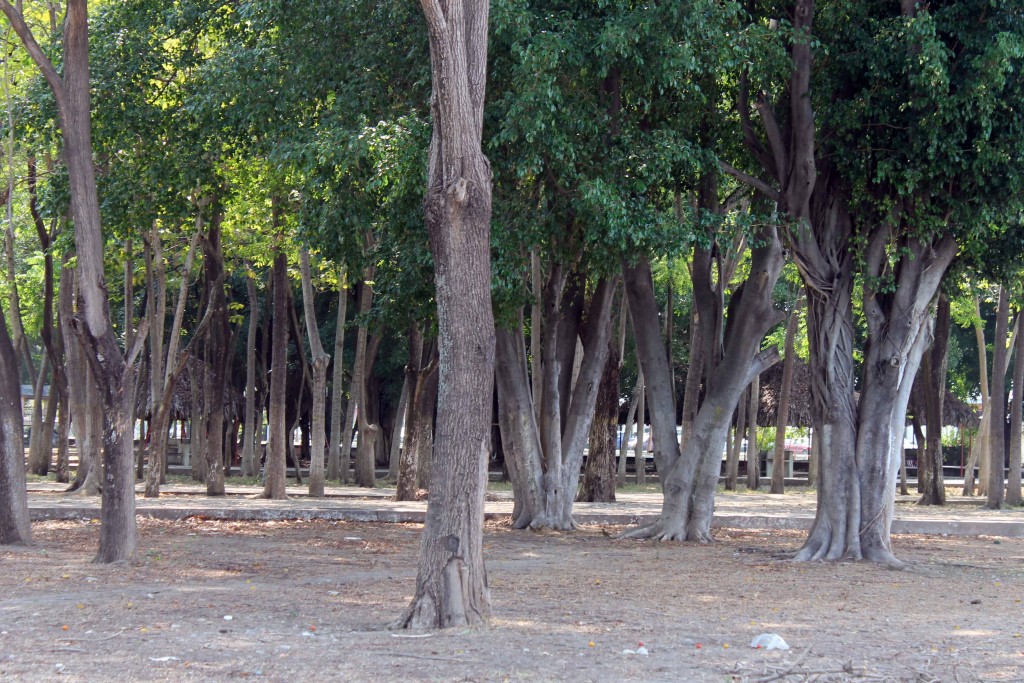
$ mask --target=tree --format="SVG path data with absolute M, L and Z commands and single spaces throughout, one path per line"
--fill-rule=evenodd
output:
M 20 11 L 5 0 L 0 6 L 54 94 L 62 132 L 63 152 L 70 184 L 71 212 L 74 220 L 77 263 L 82 305 L 80 316 L 75 319 L 76 331 L 86 343 L 90 369 L 100 389 L 104 418 L 103 441 L 104 484 L 102 491 L 100 546 L 96 561 L 114 562 L 131 560 L 135 553 L 137 538 L 135 517 L 132 422 L 134 371 L 119 347 L 111 323 L 104 270 L 102 237 L 98 196 L 92 158 L 89 81 L 89 50 L 86 0 L 69 0 L 64 24 L 63 43 L 63 74 L 59 73 L 36 40 Z M 138 346 L 128 354 L 133 361 Z M 138 334 L 136 342 L 144 340 L 145 334 Z
M 421 0 L 430 38 L 433 91 L 431 99 L 433 126 L 424 213 L 434 261 L 440 347 L 438 411 L 430 496 L 421 546 L 415 598 L 399 622 L 402 626 L 434 628 L 483 623 L 489 618 L 490 604 L 482 553 L 483 505 L 489 449 L 494 357 L 494 325 L 490 297 L 490 258 L 491 170 L 481 148 L 487 63 L 488 0 Z
M 930 308 L 941 281 L 959 247 L 984 243 L 1015 195 L 1021 177 L 1011 161 L 1020 157 L 1019 113 L 1004 103 L 1019 97 L 1018 79 L 1008 77 L 1020 56 L 1019 13 L 966 8 L 967 2 L 948 6 L 827 3 L 797 0 L 783 12 L 784 22 L 761 20 L 750 34 L 772 46 L 780 35 L 787 45 L 787 78 L 743 71 L 737 99 L 747 148 L 759 167 L 758 177 L 725 168 L 776 201 L 787 226 L 787 240 L 807 289 L 813 423 L 820 446 L 818 515 L 798 560 L 860 558 L 887 564 L 900 564 L 892 554 L 889 533 L 907 402 L 920 359 L 931 340 Z M 858 273 L 866 331 L 859 403 L 854 403 L 854 273 Z M 814 60 L 818 46 L 827 44 L 828 59 Z M 762 138 L 751 122 L 752 109 L 760 117 Z M 760 89 L 752 106 L 748 96 L 752 85 Z
M 0 309 L 0 545 L 31 543 L 31 531 L 27 501 L 26 489 L 19 363 L 18 355 L 7 330 L 7 323 L 2 309 Z

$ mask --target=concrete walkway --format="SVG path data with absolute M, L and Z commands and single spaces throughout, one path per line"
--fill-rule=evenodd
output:
M 226 497 L 207 498 L 203 486 L 174 484 L 163 487 L 159 499 L 142 498 L 140 485 L 136 502 L 138 515 L 170 520 L 197 517 L 224 520 L 253 520 L 316 519 L 376 522 L 423 522 L 427 502 L 395 502 L 393 488 L 361 489 L 353 487 L 327 487 L 325 499 L 308 498 L 305 487 L 288 486 L 288 500 L 271 501 L 258 498 L 261 488 L 253 486 L 228 486 Z M 977 536 L 982 535 L 1024 538 L 1024 509 L 987 510 L 982 507 L 983 499 L 955 497 L 943 508 L 915 506 L 913 496 L 898 497 L 892 532 L 898 534 L 921 534 Z M 725 493 L 717 495 L 713 528 L 809 530 L 815 514 L 816 497 L 804 489 L 781 496 L 762 493 Z M 616 503 L 577 503 L 573 509 L 577 523 L 589 525 L 629 525 L 653 521 L 660 511 L 661 495 L 657 493 L 621 493 Z M 57 519 L 92 519 L 99 517 L 100 497 L 62 493 L 66 485 L 49 482 L 30 482 L 28 488 L 30 513 L 33 521 Z M 507 519 L 513 508 L 509 491 L 488 492 L 484 515 L 489 519 Z

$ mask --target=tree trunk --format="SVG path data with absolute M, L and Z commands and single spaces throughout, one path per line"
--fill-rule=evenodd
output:
M 59 73 L 35 40 L 19 10 L 4 0 L 0 6 L 54 93 L 63 139 L 63 153 L 68 173 L 72 215 L 74 220 L 79 283 L 84 303 L 74 327 L 86 346 L 90 369 L 99 386 L 104 420 L 103 438 L 104 480 L 102 495 L 100 546 L 96 560 L 100 562 L 128 561 L 135 555 L 137 538 L 135 518 L 132 425 L 134 370 L 127 364 L 114 336 L 109 310 L 103 258 L 103 242 L 92 152 L 90 115 L 87 0 L 68 0 L 63 37 L 63 73 Z
M 44 476 L 48 473 L 52 452 L 52 446 L 49 434 L 43 434 L 44 413 L 46 404 L 43 397 L 44 386 L 46 386 L 47 376 L 49 369 L 49 357 L 44 355 L 39 368 L 39 373 L 35 380 L 33 387 L 33 405 L 29 444 L 29 470 L 32 474 Z
M 626 485 L 626 474 L 628 455 L 628 444 L 635 431 L 636 414 L 641 393 L 640 377 L 638 372 L 637 382 L 634 388 L 631 400 L 627 411 L 626 420 L 624 424 L 622 440 L 619 446 L 619 460 L 617 464 L 616 481 L 616 485 L 620 487 Z
M 1006 452 L 1005 443 L 1005 412 L 1006 408 L 1005 381 L 1007 362 L 1007 344 L 1009 313 L 1009 297 L 1006 287 L 999 286 L 999 291 L 993 353 L 991 392 L 989 398 L 989 406 L 991 414 L 990 423 L 988 477 L 988 486 L 986 507 L 990 509 L 1000 509 L 1004 501 L 1004 468 Z
M 380 427 L 377 421 L 377 406 L 370 392 L 370 386 L 372 379 L 372 370 L 381 338 L 379 334 L 374 334 L 370 340 L 364 342 L 361 364 L 358 410 L 358 432 L 355 467 L 354 468 L 355 482 L 357 486 L 371 488 L 375 487 L 375 451 L 377 440 L 380 434 Z M 359 345 L 357 342 L 357 354 Z
M 752 250 L 750 275 L 731 297 L 727 319 L 712 271 L 712 250 L 698 247 L 694 250 L 694 299 L 697 303 L 706 352 L 706 393 L 681 454 L 675 431 L 675 409 L 665 352 L 660 339 L 649 264 L 644 260 L 624 267 L 637 347 L 650 397 L 654 457 L 661 478 L 664 495 L 663 507 L 657 523 L 624 534 L 631 537 L 651 537 L 667 540 L 709 541 L 715 491 L 721 470 L 721 455 L 732 415 L 743 392 L 754 377 L 779 359 L 777 350 L 759 351 L 764 336 L 782 317 L 772 306 L 771 293 L 783 265 L 782 248 L 774 229 L 767 226 L 761 236 L 761 245 Z M 720 274 L 717 283 L 725 283 Z
M 642 368 L 638 368 L 638 402 L 636 424 L 636 445 L 634 449 L 635 483 L 639 486 L 646 483 L 646 421 L 645 417 L 647 413 L 646 398 L 647 394 L 645 377 Z M 653 438 L 653 426 L 652 428 L 652 440 Z
M 760 375 L 754 377 L 751 383 L 749 401 L 747 412 L 748 417 L 747 454 L 747 491 L 758 491 L 760 484 L 760 477 L 759 464 L 760 454 L 757 443 L 757 432 L 758 426 L 757 417 L 760 404 Z
M 394 454 L 394 444 L 400 442 L 402 425 L 405 430 L 404 442 L 398 452 L 398 470 L 396 474 L 396 500 L 401 501 L 415 500 L 417 488 L 416 473 L 417 465 L 413 431 L 417 410 L 429 410 L 433 413 L 433 406 L 426 407 L 421 405 L 425 388 L 422 375 L 424 346 L 422 334 L 418 325 L 414 325 L 410 328 L 408 344 L 408 358 L 403 385 L 404 403 L 404 412 L 400 402 L 399 414 L 396 424 L 392 447 Z
M 257 296 L 254 279 L 247 265 L 246 270 L 246 278 L 247 294 L 250 308 L 246 344 L 246 375 L 245 406 L 241 471 L 243 477 L 252 477 L 257 475 L 256 454 L 256 374 L 256 346 L 259 314 Z
M 786 332 L 784 352 L 784 361 L 776 419 L 776 432 L 774 446 L 774 461 L 777 465 L 785 456 L 785 449 L 786 431 L 788 426 L 790 401 L 794 372 L 796 364 L 795 340 L 799 322 L 799 312 L 803 298 L 798 298 L 790 314 Z M 772 472 L 770 493 L 780 495 L 784 493 L 784 471 L 776 466 Z
M 1014 366 L 1011 411 L 1010 420 L 1010 435 L 1008 465 L 1009 469 L 1005 502 L 1007 506 L 1020 506 L 1022 502 L 1021 473 L 1022 447 L 1022 392 L 1024 390 L 1024 329 L 1019 328 L 1014 338 Z M 1016 319 L 1020 320 L 1022 312 L 1018 310 Z M 948 316 L 948 301 L 947 303 L 947 318 Z
M 552 276 L 544 293 L 544 391 L 542 418 L 537 437 L 521 432 L 539 427 L 525 415 L 507 412 L 518 409 L 533 414 L 525 377 L 525 346 L 511 335 L 500 334 L 498 354 L 498 392 L 510 393 L 500 400 L 512 433 L 512 446 L 508 458 L 523 458 L 513 465 L 524 476 L 516 478 L 529 489 L 513 489 L 516 497 L 528 497 L 520 509 L 533 515 L 528 521 L 522 513 L 515 522 L 537 528 L 570 529 L 576 527 L 572 517 L 572 505 L 576 497 L 584 450 L 594 417 L 594 407 L 608 355 L 614 343 L 611 333 L 611 305 L 616 285 L 615 279 L 603 278 L 597 283 L 587 309 L 585 326 L 581 329 L 576 322 L 584 306 L 576 300 L 575 287 L 561 287 L 565 281 L 561 264 L 553 264 Z M 534 441 L 540 444 L 543 457 L 543 473 L 538 469 L 534 454 Z M 575 383 L 565 381 L 577 355 L 580 359 Z M 582 332 L 584 352 L 577 354 L 577 329 Z M 535 499 L 537 476 L 541 477 L 539 499 Z M 569 345 L 571 354 L 565 353 L 561 345 Z M 569 327 L 572 334 L 566 334 L 564 327 Z
M 343 357 L 345 322 L 347 310 L 348 293 L 346 283 L 346 269 L 343 264 L 339 277 L 338 305 L 334 345 L 334 361 L 331 390 L 330 442 L 326 478 L 332 480 L 341 479 L 343 475 L 340 469 L 342 446 L 348 448 L 341 439 L 343 431 L 342 420 L 345 413 L 343 383 L 344 376 L 343 367 Z
M 191 240 L 184 262 L 178 294 L 165 357 L 156 351 L 163 348 L 163 322 L 166 305 L 166 268 L 163 260 L 161 243 L 157 225 L 153 230 L 155 289 L 156 308 L 153 312 L 155 319 L 151 324 L 151 351 L 155 360 L 151 368 L 151 419 L 149 457 L 144 496 L 157 498 L 166 469 L 166 460 L 171 404 L 175 386 L 184 368 L 179 357 L 178 346 L 192 266 L 200 234 L 201 216 L 197 215 L 197 229 Z M 193 332 L 193 340 L 197 339 L 198 329 Z M 158 249 L 161 257 L 155 257 Z
M 407 368 L 404 374 L 400 398 L 396 409 L 394 422 L 391 432 L 391 437 L 388 456 L 388 479 L 397 482 L 399 470 L 403 436 L 407 419 L 411 379 Z
M 595 414 L 590 433 L 589 455 L 586 462 L 582 488 L 577 500 L 587 502 L 615 502 L 616 446 L 619 406 L 619 376 L 620 372 L 619 343 L 613 338 L 609 338 L 609 354 L 601 380 L 594 410 Z
M 438 392 L 438 347 L 434 339 L 418 365 L 410 408 L 409 423 L 405 448 L 403 452 L 404 465 L 400 465 L 400 487 L 402 491 L 400 500 L 414 500 L 418 489 L 429 487 L 430 465 L 433 447 L 434 423 Z
M 738 471 L 739 457 L 746 429 L 748 400 L 743 400 L 748 398 L 750 393 L 749 388 L 740 399 L 735 414 L 736 418 L 733 433 L 733 437 L 729 445 L 727 436 L 727 453 L 724 488 L 728 491 L 736 491 L 738 482 Z M 748 445 L 748 456 L 750 451 Z
M 2 308 L 0 308 L 0 545 L 31 544 L 31 530 L 26 491 L 26 478 L 22 428 L 23 428 L 18 354 L 8 333 L 7 324 Z
M 304 248 L 300 252 L 304 315 L 312 358 L 313 374 L 313 397 L 310 444 L 309 496 L 322 498 L 324 494 L 326 428 L 325 430 L 327 369 L 331 358 L 324 352 L 315 315 L 308 249 Z
M 286 495 L 286 452 L 291 447 L 286 417 L 288 323 L 288 297 L 287 260 L 283 251 L 279 251 L 274 260 L 271 377 L 269 417 L 270 441 L 265 467 L 265 486 L 262 497 L 273 499 L 284 499 Z
M 210 317 L 205 346 L 209 362 L 209 376 L 205 379 L 210 401 L 205 406 L 207 427 L 206 450 L 206 474 L 207 496 L 225 496 L 225 450 L 224 445 L 226 390 L 231 360 L 231 334 L 225 290 L 224 258 L 221 243 L 221 224 L 224 211 L 214 199 L 212 218 L 209 223 L 207 234 L 201 241 L 203 249 L 204 276 L 209 304 Z
M 351 463 L 351 444 L 353 427 L 363 411 L 362 403 L 366 380 L 366 356 L 368 332 L 366 318 L 372 306 L 373 290 L 369 283 L 373 280 L 374 269 L 371 265 L 363 272 L 363 279 L 358 288 L 358 317 L 359 321 L 352 377 L 350 385 L 350 396 L 346 419 L 342 435 L 341 448 L 342 478 L 347 484 Z M 362 484 L 356 484 L 372 486 L 372 481 Z
M 485 0 L 454 0 L 444 4 L 423 0 L 429 30 L 433 78 L 432 115 L 434 123 L 424 212 L 434 259 L 440 345 L 440 375 L 436 443 L 428 507 L 421 548 L 415 597 L 399 623 L 404 626 L 433 628 L 480 624 L 490 617 L 490 599 L 482 553 L 483 504 L 492 412 L 494 351 L 494 326 L 490 295 L 490 258 L 491 169 L 481 150 L 489 2 Z

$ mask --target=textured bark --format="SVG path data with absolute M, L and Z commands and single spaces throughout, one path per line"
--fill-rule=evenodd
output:
M 347 310 L 348 292 L 346 285 L 346 269 L 343 264 L 339 277 L 338 307 L 336 322 L 334 346 L 334 360 L 331 389 L 330 439 L 326 477 L 331 480 L 339 480 L 342 475 L 340 468 L 342 447 L 344 443 L 341 439 L 342 431 L 342 420 L 345 413 L 345 406 L 343 386 L 344 373 L 343 368 L 343 357 L 345 322 Z
M 1002 507 L 1005 498 L 1004 485 L 1004 466 L 1006 453 L 1004 437 L 1006 401 L 1004 380 L 1007 366 L 1007 343 L 1009 316 L 1009 296 L 1005 287 L 1000 286 L 998 299 L 993 353 L 991 393 L 989 399 L 990 418 L 989 453 L 986 508 L 997 509 Z
M 265 484 L 263 498 L 280 499 L 285 498 L 286 451 L 290 448 L 286 420 L 287 355 L 288 335 L 288 297 L 287 262 L 285 254 L 279 251 L 274 260 L 272 336 L 272 358 L 269 417 L 270 440 L 265 467 Z
M 20 377 L 18 355 L 9 335 L 4 311 L 0 307 L 0 545 L 27 544 L 31 542 L 31 531 L 26 491 L 26 480 L 22 430 L 22 411 L 20 395 Z
M 400 621 L 401 626 L 435 628 L 486 623 L 491 610 L 482 550 L 483 504 L 492 412 L 494 352 L 494 325 L 490 297 L 490 257 L 491 176 L 489 164 L 481 149 L 487 54 L 488 1 L 484 0 L 421 0 L 429 29 L 433 83 L 432 107 L 433 129 L 424 212 L 434 261 L 440 347 L 437 431 L 429 500 L 421 548 L 415 597 Z
M 773 468 L 770 493 L 775 494 L 783 494 L 785 489 L 784 482 L 784 471 L 778 464 L 784 462 L 786 431 L 789 419 L 790 396 L 792 389 L 794 370 L 796 363 L 795 339 L 799 321 L 799 315 L 801 300 L 798 299 L 790 314 L 786 333 L 784 351 L 784 363 L 776 419 L 776 432 L 774 446 L 774 461 L 777 466 Z
M 703 375 L 704 358 L 703 337 L 700 331 L 700 323 L 699 314 L 694 306 L 691 313 L 690 336 L 690 352 L 684 390 L 681 423 L 680 445 L 684 444 L 692 428 L 692 424 L 699 405 L 700 388 Z
M 911 236 L 914 219 L 912 202 L 894 206 L 888 224 L 853 226 L 846 188 L 829 161 L 816 156 L 817 136 L 811 93 L 814 0 L 795 0 L 792 16 L 794 32 L 808 36 L 791 46 L 792 70 L 787 92 L 788 118 L 781 124 L 768 93 L 762 93 L 755 104 L 768 145 L 759 140 L 750 121 L 747 78 L 741 80 L 739 108 L 745 143 L 776 186 L 721 164 L 723 168 L 777 202 L 779 212 L 787 218 L 789 246 L 807 289 L 811 377 L 812 419 L 819 442 L 818 511 L 806 543 L 796 557 L 800 560 L 848 557 L 898 565 L 891 551 L 889 533 L 907 400 L 924 349 L 930 341 L 928 307 L 957 248 L 948 234 L 921 241 Z M 853 238 L 863 246 L 863 309 L 868 331 L 859 407 L 853 402 Z M 883 292 L 872 289 L 891 277 L 894 286 Z
M 313 384 L 313 398 L 310 441 L 311 459 L 309 478 L 309 495 L 315 497 L 324 497 L 326 427 L 325 429 L 327 369 L 330 362 L 330 356 L 324 352 L 316 319 L 313 298 L 313 292 L 308 250 L 304 247 L 300 253 L 300 262 L 302 278 L 303 304 L 304 315 L 312 358 Z
M 134 556 L 136 547 L 132 427 L 134 371 L 126 362 L 114 335 L 109 311 L 103 260 L 103 241 L 92 153 L 90 113 L 87 0 L 68 0 L 64 25 L 63 42 L 63 73 L 58 73 L 35 39 L 18 9 L 4 0 L 0 6 L 54 93 L 63 140 L 63 154 L 68 173 L 72 215 L 74 219 L 77 263 L 83 306 L 74 328 L 86 345 L 90 368 L 100 389 L 104 419 L 103 440 L 104 478 L 102 497 L 100 543 L 97 562 L 128 561 Z

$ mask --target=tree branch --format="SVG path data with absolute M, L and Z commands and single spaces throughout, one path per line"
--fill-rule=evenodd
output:
M 66 98 L 63 80 L 57 72 L 53 64 L 43 51 L 24 19 L 20 11 L 13 6 L 8 0 L 0 0 L 0 9 L 7 17 L 13 29 L 18 36 L 33 62 L 37 65 L 45 79 L 53 91 L 59 113 L 64 111 Z
M 726 162 L 719 160 L 719 167 L 726 173 L 757 190 L 773 201 L 779 201 L 780 195 L 778 191 L 763 181 L 747 174 L 733 167 Z

